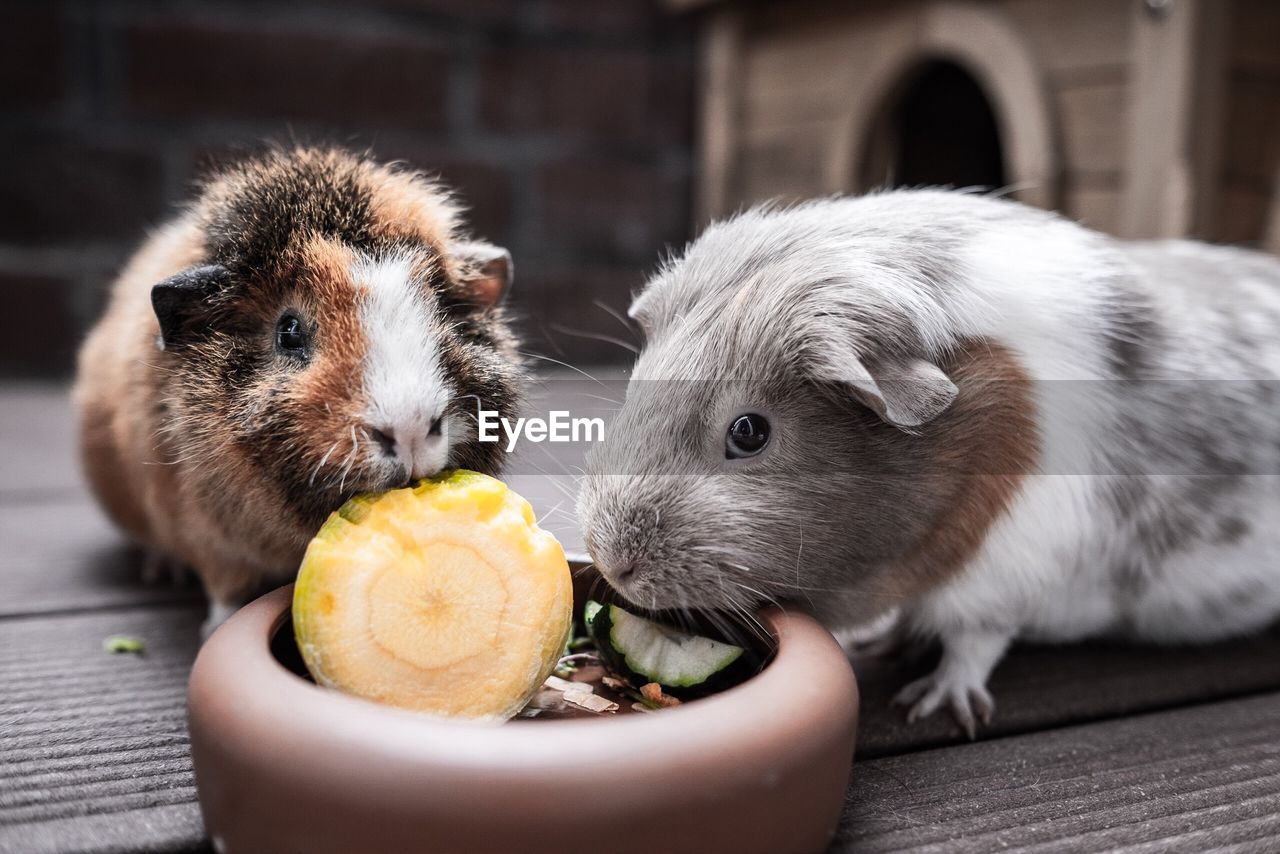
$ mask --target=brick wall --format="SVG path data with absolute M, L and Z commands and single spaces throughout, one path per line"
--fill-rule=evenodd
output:
M 351 2 L 91 0 L 0 1 L 0 376 L 68 375 L 79 338 L 99 310 L 110 276 L 150 227 L 166 218 L 208 159 L 253 149 L 267 138 L 338 142 L 441 173 L 469 202 L 475 232 L 511 248 L 518 268 L 514 298 L 533 350 L 576 363 L 625 360 L 624 350 L 571 332 L 622 332 L 595 301 L 621 308 L 666 247 L 686 240 L 689 223 L 693 54 L 690 22 L 667 14 L 650 0 L 387 0 Z

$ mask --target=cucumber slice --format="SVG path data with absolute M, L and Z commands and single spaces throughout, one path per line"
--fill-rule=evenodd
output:
M 659 683 L 674 696 L 700 696 L 736 683 L 753 673 L 752 657 L 743 647 L 680 631 L 631 613 L 616 605 L 606 605 L 589 600 L 584 607 L 584 619 L 588 632 L 611 668 L 637 686 L 652 682 Z

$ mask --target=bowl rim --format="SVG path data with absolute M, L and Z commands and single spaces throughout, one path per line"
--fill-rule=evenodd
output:
M 282 740 L 296 745 L 338 738 L 377 754 L 394 744 L 399 760 L 443 766 L 535 767 L 563 761 L 564 756 L 596 750 L 614 761 L 650 762 L 656 755 L 691 750 L 710 753 L 730 753 L 762 740 L 779 747 L 793 740 L 806 742 L 815 727 L 856 725 L 859 695 L 850 662 L 829 632 L 806 614 L 770 607 L 757 614 L 775 640 L 776 650 L 766 666 L 745 682 L 699 700 L 653 713 L 522 722 L 514 726 L 441 718 L 381 704 L 320 686 L 287 669 L 271 652 L 270 642 L 291 611 L 293 584 L 264 595 L 237 612 L 207 640 L 193 667 L 188 696 L 190 716 L 215 714 L 253 720 L 253 728 L 279 726 Z

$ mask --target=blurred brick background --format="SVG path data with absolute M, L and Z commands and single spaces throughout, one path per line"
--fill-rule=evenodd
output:
M 689 232 L 693 58 L 692 22 L 669 14 L 651 0 L 392 0 L 296 3 L 283 0 L 0 0 L 0 376 L 68 376 L 78 340 L 100 308 L 110 277 L 150 227 L 164 220 L 210 160 L 249 150 L 267 140 L 333 141 L 439 173 L 468 201 L 475 233 L 510 247 L 517 262 L 515 301 L 533 351 L 575 363 L 625 360 L 630 355 L 610 344 L 573 335 L 584 330 L 627 336 L 595 301 L 621 309 L 667 246 L 683 243 Z

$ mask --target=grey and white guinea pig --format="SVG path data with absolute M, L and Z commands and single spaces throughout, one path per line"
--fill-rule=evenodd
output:
M 1106 634 L 1169 642 L 1208 640 L 1255 630 L 1280 616 L 1280 456 L 1275 381 L 1280 370 L 1280 261 L 1267 255 L 1188 242 L 1125 243 L 1017 203 L 946 191 L 903 191 L 752 211 L 713 226 L 653 278 L 630 308 L 646 335 L 621 410 L 589 457 L 577 508 L 588 548 L 601 572 L 622 594 L 645 607 L 747 610 L 774 599 L 808 608 L 836 632 L 897 612 L 899 629 L 942 642 L 937 671 L 902 690 L 912 720 L 946 704 L 969 732 L 994 709 L 984 684 L 1012 639 L 1068 640 Z
M 524 371 L 501 303 L 512 274 L 506 251 L 465 237 L 456 203 L 440 185 L 420 174 L 333 149 L 277 149 L 213 174 L 184 213 L 150 237 L 115 282 L 106 313 L 82 347 L 75 393 L 84 466 L 93 489 L 112 518 L 139 542 L 197 572 L 211 600 L 210 624 L 216 624 L 256 585 L 291 578 L 310 538 L 328 514 L 357 492 L 390 488 L 456 465 L 495 474 L 502 460 L 496 445 L 479 443 L 473 421 L 478 405 L 513 415 L 520 402 Z

